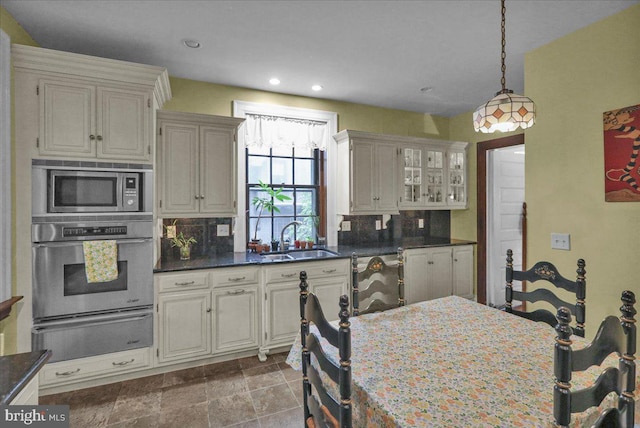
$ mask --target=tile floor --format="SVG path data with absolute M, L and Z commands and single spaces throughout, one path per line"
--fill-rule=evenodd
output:
M 96 387 L 40 397 L 40 404 L 70 404 L 70 424 L 71 428 L 119 427 L 174 427 L 179 428 L 224 427 L 261 428 L 274 427 L 283 428 L 303 425 L 301 373 L 293 370 L 284 361 L 288 353 L 270 355 L 266 362 L 260 362 L 256 356 L 177 371 Z

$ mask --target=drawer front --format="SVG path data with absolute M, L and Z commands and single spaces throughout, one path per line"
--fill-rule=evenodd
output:
M 146 368 L 150 367 L 150 348 L 141 348 L 139 349 L 98 356 L 47 364 L 40 372 L 40 382 L 42 386 L 70 383 L 91 378 L 96 378 L 114 375 Z
M 259 280 L 259 267 L 255 266 L 248 268 L 231 268 L 215 269 L 210 271 L 213 287 L 249 284 L 256 284 Z
M 159 286 L 159 292 L 196 289 L 201 289 L 209 287 L 207 272 L 203 271 L 202 272 L 192 273 L 188 273 L 166 274 L 156 275 L 156 280 Z
M 299 275 L 301 271 L 306 271 L 308 279 L 309 280 L 334 276 L 343 276 L 349 274 L 349 259 L 339 259 L 341 260 L 297 263 L 289 263 L 283 264 L 277 267 L 268 267 L 265 273 L 266 279 L 266 283 L 282 282 L 289 281 L 299 281 Z

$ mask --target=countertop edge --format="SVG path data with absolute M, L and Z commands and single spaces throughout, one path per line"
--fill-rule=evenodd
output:
M 199 258 L 183 262 L 173 261 L 162 267 L 159 260 L 153 270 L 154 274 L 195 271 L 199 270 L 255 266 L 268 266 L 292 263 L 322 261 L 349 258 L 355 252 L 358 256 L 365 257 L 387 255 L 396 253 L 398 246 L 406 250 L 412 249 L 450 246 L 473 245 L 478 243 L 475 241 L 452 239 L 446 241 L 430 243 L 408 243 L 404 242 L 399 245 L 391 243 L 387 244 L 355 245 L 345 245 L 325 248 L 336 255 L 311 259 L 298 259 L 282 261 L 262 261 L 250 253 L 230 253 L 209 258 Z M 220 257 L 221 261 L 214 261 L 216 257 Z
M 51 358 L 51 350 L 42 350 L 29 353 L 2 356 L 1 358 L 10 360 L 6 364 L 12 364 L 11 359 L 16 358 L 21 355 L 30 354 L 36 352 L 40 352 L 40 355 L 32 362 L 30 366 L 20 377 L 15 383 L 9 387 L 8 391 L 0 399 L 0 404 L 5 405 L 9 404 L 39 372 L 46 363 Z M 9 374 L 11 371 L 11 367 L 9 367 Z

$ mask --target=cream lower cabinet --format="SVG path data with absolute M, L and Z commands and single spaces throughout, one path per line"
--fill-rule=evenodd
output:
M 473 298 L 473 248 L 470 244 L 462 246 L 450 246 L 414 249 L 405 250 L 405 292 L 408 303 L 414 303 L 452 295 L 456 295 L 467 298 Z
M 158 300 L 159 307 L 158 311 L 160 332 L 159 337 L 159 362 L 165 362 L 179 360 L 184 360 L 208 356 L 211 352 L 212 335 L 211 326 L 211 295 L 210 290 L 204 291 L 189 291 L 172 293 L 160 296 Z
M 470 299 L 475 298 L 473 286 L 474 282 L 474 264 L 473 245 L 454 246 L 452 252 L 453 260 L 452 278 L 453 284 L 453 294 Z
M 259 351 L 259 359 L 264 360 L 271 349 L 291 345 L 300 330 L 300 300 L 299 275 L 302 270 L 307 272 L 309 288 L 312 293 L 316 294 L 328 320 L 335 320 L 339 311 L 339 297 L 343 294 L 348 294 L 350 265 L 348 259 L 339 259 L 328 261 L 315 261 L 296 263 L 289 263 L 264 267 L 264 302 L 263 341 Z
M 158 291 L 158 345 L 157 356 L 159 364 L 181 362 L 250 349 L 257 349 L 259 345 L 259 322 L 261 311 L 259 300 L 259 266 L 226 268 L 162 274 L 155 274 L 156 287 Z

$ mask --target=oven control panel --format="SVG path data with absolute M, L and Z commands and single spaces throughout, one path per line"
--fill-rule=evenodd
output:
M 91 226 L 89 227 L 63 227 L 63 237 L 99 236 L 106 235 L 127 235 L 127 226 Z

